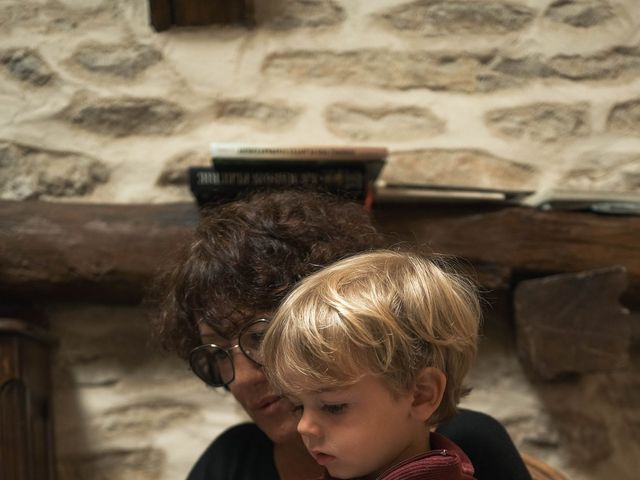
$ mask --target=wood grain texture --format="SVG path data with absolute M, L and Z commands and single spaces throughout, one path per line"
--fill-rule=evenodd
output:
M 480 268 L 491 267 L 498 272 L 509 271 L 509 281 L 566 272 L 577 272 L 619 265 L 626 267 L 630 282 L 628 293 L 636 299 L 640 296 L 640 216 L 607 216 L 584 212 L 544 211 L 522 207 L 419 206 L 381 205 L 375 213 L 381 229 L 403 240 L 414 240 L 437 252 L 463 257 Z
M 4 201 L 0 203 L 0 288 L 6 297 L 41 295 L 62 298 L 78 298 L 129 303 L 139 301 L 152 278 L 191 233 L 198 220 L 198 211 L 192 203 L 136 206 Z M 633 302 L 640 302 L 640 217 L 602 216 L 597 214 L 553 211 L 544 212 L 518 207 L 385 204 L 374 206 L 374 219 L 381 230 L 391 235 L 394 241 L 416 242 L 434 251 L 463 257 L 475 269 L 483 286 L 492 289 L 507 289 L 517 280 L 559 273 L 576 272 L 619 265 L 626 267 L 629 283 L 627 294 Z
M 195 205 L 189 204 L 128 206 L 34 202 L 0 202 L 0 286 L 4 297 L 22 299 L 43 297 L 65 299 L 130 303 L 138 303 L 153 278 L 168 257 L 172 257 L 192 231 L 197 222 L 198 215 Z

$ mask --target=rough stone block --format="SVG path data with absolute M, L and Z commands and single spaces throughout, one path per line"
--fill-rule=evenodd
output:
M 266 12 L 265 22 L 271 29 L 284 31 L 304 27 L 323 27 L 339 25 L 345 20 L 346 14 L 343 8 L 335 2 L 330 0 L 288 0 L 274 3 L 271 11 Z M 257 18 L 259 24 L 261 19 Z
M 73 52 L 69 62 L 87 72 L 104 76 L 108 79 L 116 78 L 127 79 L 132 79 L 162 59 L 162 54 L 151 46 L 139 44 L 104 44 L 91 42 L 82 45 Z
M 605 420 L 587 412 L 581 412 L 570 409 L 559 408 L 555 406 L 554 417 L 559 434 L 561 444 L 565 446 L 573 459 L 578 464 L 588 466 L 596 465 L 611 457 L 614 452 L 614 445 L 609 432 L 609 428 Z
M 10 142 L 0 142 L 0 198 L 5 199 L 19 200 L 34 199 L 42 197 L 56 197 L 79 196 L 89 193 L 98 185 L 107 181 L 109 177 L 109 171 L 104 163 L 98 160 L 78 153 L 51 150 L 32 145 L 26 145 Z
M 503 135 L 520 139 L 524 138 L 539 142 L 555 142 L 561 140 L 587 136 L 591 131 L 589 123 L 589 106 L 585 103 L 570 105 L 558 103 L 538 103 L 510 108 L 494 110 L 487 113 L 485 117 L 488 125 Z
M 268 130 L 280 128 L 290 125 L 293 121 L 299 117 L 301 109 L 296 107 L 290 106 L 282 102 L 271 102 L 271 103 L 255 101 L 250 99 L 225 99 L 217 102 L 215 106 L 215 115 L 217 119 L 232 121 L 243 121 L 259 128 Z
M 4 66 L 11 76 L 18 80 L 29 84 L 36 87 L 41 87 L 51 82 L 55 77 L 54 73 L 42 58 L 35 50 L 27 48 L 20 48 L 0 51 L 0 63 Z
M 130 404 L 112 407 L 94 418 L 91 427 L 102 435 L 111 437 L 148 435 L 152 436 L 163 430 L 179 424 L 195 416 L 198 412 L 193 405 L 159 399 L 155 400 L 151 399 L 143 403 Z
M 156 135 L 172 133 L 180 123 L 185 114 L 181 107 L 172 102 L 166 101 L 159 98 L 143 98 L 123 97 L 90 99 L 78 94 L 73 100 L 71 104 L 61 115 L 71 123 L 89 131 L 100 134 L 121 137 L 133 135 Z
M 617 47 L 588 55 L 559 55 L 549 58 L 536 54 L 520 57 L 501 56 L 495 52 L 473 53 L 458 51 L 425 51 L 421 50 L 397 51 L 386 49 L 369 49 L 340 51 L 318 50 L 289 50 L 272 53 L 265 58 L 261 69 L 268 76 L 287 79 L 296 82 L 310 82 L 329 85 L 353 84 L 400 90 L 425 89 L 471 93 L 488 92 L 523 86 L 534 80 L 550 78 L 578 81 L 586 80 L 597 81 L 634 77 L 640 72 L 640 47 Z
M 420 0 L 392 8 L 378 16 L 382 23 L 400 33 L 417 33 L 428 36 L 455 34 L 477 35 L 500 34 L 521 30 L 531 23 L 535 16 L 535 12 L 527 7 L 513 3 L 507 3 L 499 1 L 483 0 L 473 2 L 454 0 Z
M 486 64 L 493 58 L 494 54 L 475 54 L 454 52 L 396 51 L 385 49 L 364 49 L 338 52 L 323 50 L 295 50 L 276 52 L 266 57 L 262 66 L 262 71 L 270 77 L 285 78 L 297 82 L 312 82 L 331 85 L 340 84 L 353 84 L 374 86 L 389 89 L 406 90 L 420 88 L 468 92 L 478 91 L 477 78 L 486 71 Z
M 600 25 L 608 21 L 614 17 L 613 9 L 609 3 L 603 0 L 555 0 L 549 7 L 545 13 L 545 16 L 555 21 L 579 28 L 588 28 Z
M 619 299 L 627 286 L 627 274 L 624 267 L 617 266 L 608 268 L 572 274 L 556 275 L 520 282 L 514 291 L 514 308 L 517 336 L 517 345 L 519 354 L 526 364 L 542 378 L 549 379 L 566 374 L 608 371 L 625 366 L 628 361 L 632 318 L 629 312 L 619 304 Z
M 339 103 L 328 106 L 325 115 L 328 129 L 338 136 L 355 140 L 366 140 L 371 139 L 395 141 L 429 137 L 442 133 L 445 129 L 445 121 L 439 118 L 428 108 L 410 107 L 368 107 Z
M 0 29 L 3 33 L 19 31 L 28 36 L 33 33 L 48 35 L 59 33 L 77 35 L 80 26 L 89 31 L 105 27 L 105 22 L 112 22 L 117 19 L 122 20 L 113 6 L 103 1 L 91 0 L 84 2 L 76 1 L 77 5 L 70 5 L 73 0 L 59 1 L 52 3 L 40 1 L 8 1 L 0 2 Z
M 629 135 L 640 136 L 640 99 L 635 99 L 617 104 L 614 106 L 609 115 L 607 123 L 607 127 L 608 131 L 618 133 Z
M 627 192 L 640 191 L 640 154 L 633 152 L 624 153 L 601 151 L 595 151 L 584 155 L 578 158 L 576 165 L 558 180 L 557 184 L 564 188 L 585 191 L 604 191 Z
M 430 183 L 434 184 L 513 189 L 524 189 L 531 188 L 535 183 L 538 173 L 533 167 L 495 156 L 488 152 L 480 150 L 460 149 L 426 149 L 422 150 L 392 152 L 389 158 L 389 166 L 383 171 L 383 179 L 389 182 Z
M 640 71 L 640 47 L 616 47 L 607 51 L 598 52 L 591 55 L 559 55 L 552 58 L 547 62 L 547 66 L 552 72 L 552 76 L 574 80 L 597 80 L 618 79 L 625 75 L 636 77 Z
M 63 480 L 155 480 L 160 477 L 165 461 L 165 453 L 157 449 L 145 448 L 136 450 L 111 450 L 99 452 L 66 456 L 60 459 L 59 464 L 58 479 Z

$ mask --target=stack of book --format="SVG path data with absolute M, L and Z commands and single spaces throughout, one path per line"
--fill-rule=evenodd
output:
M 199 205 L 222 203 L 231 201 L 252 192 L 266 190 L 299 189 L 323 191 L 342 196 L 367 204 L 371 202 L 373 185 L 386 161 L 387 149 L 375 147 L 306 146 L 286 147 L 261 146 L 244 144 L 229 144 L 213 143 L 211 147 L 212 165 L 207 167 L 190 167 L 189 172 L 190 188 Z

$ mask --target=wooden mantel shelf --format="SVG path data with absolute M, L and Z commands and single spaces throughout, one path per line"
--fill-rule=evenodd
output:
M 135 303 L 140 301 L 146 289 L 159 270 L 187 239 L 199 219 L 195 204 L 113 205 L 0 201 L 0 290 L 5 301 L 43 300 L 47 299 L 101 302 Z M 435 251 L 460 256 L 471 262 L 478 273 L 481 283 L 488 288 L 507 288 L 514 279 L 556 273 L 573 272 L 622 264 L 627 270 L 629 281 L 627 296 L 631 304 L 640 305 L 640 216 L 606 216 L 588 213 L 553 211 L 544 212 L 524 207 L 498 207 L 487 205 L 403 204 L 380 204 L 374 207 L 374 216 L 379 227 L 399 241 L 418 242 Z

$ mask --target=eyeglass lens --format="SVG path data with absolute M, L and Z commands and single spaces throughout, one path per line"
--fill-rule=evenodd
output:
M 206 383 L 212 386 L 222 386 L 233 381 L 234 377 L 234 371 L 232 359 L 228 352 L 220 348 L 209 345 L 203 345 L 192 352 L 190 359 L 191 367 L 195 374 Z
M 239 339 L 239 346 L 243 353 L 250 359 L 259 365 L 263 365 L 263 359 L 262 352 L 260 347 L 268 326 L 268 321 L 258 321 L 248 325 L 240 334 Z
M 227 385 L 235 379 L 235 372 L 231 350 L 237 347 L 225 348 L 214 345 L 201 345 L 193 350 L 190 355 L 190 364 L 193 371 L 199 378 L 209 385 L 216 387 Z M 263 338 L 268 326 L 268 320 L 261 319 L 246 326 L 240 332 L 237 345 L 246 357 L 258 365 L 261 365 L 263 360 L 260 347 Z

